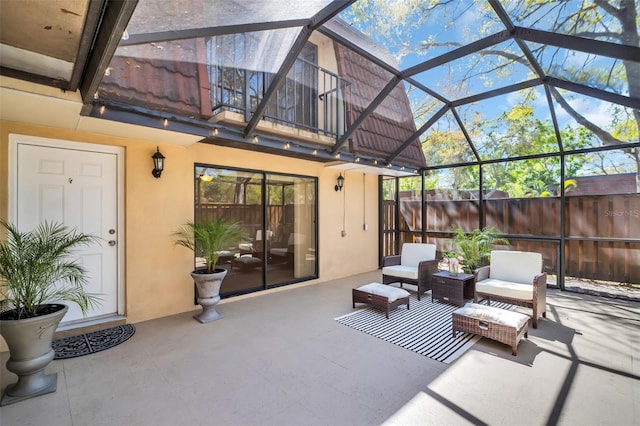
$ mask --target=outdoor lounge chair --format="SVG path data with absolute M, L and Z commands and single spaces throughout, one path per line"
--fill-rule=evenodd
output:
M 490 265 L 479 268 L 474 272 L 475 278 L 475 302 L 477 303 L 486 298 L 489 305 L 491 300 L 495 300 L 526 307 L 532 308 L 533 312 L 532 321 L 533 328 L 537 328 L 539 316 L 546 317 L 546 293 L 547 275 L 542 270 L 543 261 L 541 253 L 516 251 L 495 250 L 491 252 Z
M 270 258 L 273 262 L 283 261 L 289 264 L 293 264 L 293 258 L 296 246 L 306 243 L 306 235 L 299 233 L 290 233 L 287 239 L 287 245 L 282 247 L 273 247 L 269 250 Z
M 250 254 L 255 257 L 262 258 L 264 251 L 264 244 L 262 236 L 263 234 L 262 230 L 257 230 L 256 235 L 254 240 L 250 242 L 244 242 L 239 244 L 240 253 L 241 255 Z M 273 235 L 273 231 L 267 230 L 265 234 L 267 241 L 270 241 Z
M 383 284 L 388 284 L 399 281 L 401 288 L 403 283 L 413 284 L 417 286 L 417 297 L 420 301 L 421 294 L 432 288 L 432 274 L 438 272 L 438 262 L 436 258 L 436 246 L 432 244 L 416 243 L 403 243 L 400 255 L 386 256 L 383 261 L 382 276 Z

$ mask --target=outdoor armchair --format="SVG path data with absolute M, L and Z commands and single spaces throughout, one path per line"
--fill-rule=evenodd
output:
M 296 251 L 296 247 L 306 243 L 306 235 L 299 233 L 290 233 L 287 238 L 287 242 L 286 246 L 279 246 L 281 247 L 274 246 L 269 250 L 270 258 L 275 261 L 279 260 L 284 261 L 288 264 L 292 264 L 295 251 Z
M 417 298 L 420 300 L 421 295 L 432 288 L 432 274 L 438 272 L 438 262 L 436 258 L 436 246 L 432 244 L 416 243 L 403 243 L 400 255 L 387 256 L 383 259 L 382 280 L 384 284 L 399 282 L 401 287 L 405 283 L 412 284 L 417 286 Z
M 240 254 L 242 255 L 247 254 L 251 254 L 252 256 L 262 258 L 264 251 L 263 230 L 257 230 L 256 235 L 254 240 L 250 242 L 244 242 L 239 244 Z M 267 230 L 265 234 L 266 236 L 266 240 L 270 242 L 273 235 L 273 231 Z
M 533 328 L 537 328 L 539 316 L 546 317 L 546 287 L 547 275 L 542 270 L 543 261 L 540 253 L 530 252 L 499 250 L 491 251 L 490 265 L 479 268 L 474 271 L 475 279 L 475 303 L 486 299 L 488 304 L 494 300 L 531 308 L 533 309 L 532 322 Z

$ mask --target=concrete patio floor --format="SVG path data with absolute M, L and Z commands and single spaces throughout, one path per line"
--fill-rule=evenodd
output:
M 298 285 L 224 301 L 218 306 L 225 319 L 204 325 L 192 320 L 192 312 L 135 324 L 137 332 L 130 340 L 114 348 L 88 356 L 52 362 L 47 371 L 58 373 L 58 387 L 55 393 L 0 408 L 0 425 L 154 425 L 429 425 L 478 424 L 501 425 L 640 425 L 640 303 L 636 302 L 549 290 L 547 316 L 518 348 L 518 357 L 512 356 L 508 346 L 482 339 L 451 365 L 441 363 L 337 323 L 334 318 L 352 311 L 350 288 L 380 279 L 380 270 L 315 285 Z M 4 366 L 9 354 L 2 353 L 0 380 L 3 388 L 16 379 Z

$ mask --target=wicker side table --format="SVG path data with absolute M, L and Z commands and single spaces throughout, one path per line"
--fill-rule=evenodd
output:
M 441 271 L 432 275 L 432 300 L 438 300 L 447 303 L 462 306 L 466 300 L 473 300 L 475 291 L 474 284 L 474 275 L 470 274 L 460 273 L 453 275 L 445 271 Z

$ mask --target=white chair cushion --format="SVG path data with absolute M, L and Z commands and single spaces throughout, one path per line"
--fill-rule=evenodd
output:
M 363 292 L 380 296 L 387 298 L 389 302 L 393 302 L 400 298 L 408 297 L 410 294 L 406 290 L 395 287 L 390 286 L 379 283 L 369 283 L 358 288 L 357 290 L 363 291 Z
M 483 305 L 471 303 L 467 303 L 462 307 L 453 312 L 460 315 L 514 328 L 519 330 L 528 320 L 528 316 L 520 313 Z
M 414 243 L 403 243 L 401 251 L 401 265 L 405 266 L 418 267 L 419 262 L 426 260 L 432 260 L 436 258 L 436 247 L 434 244 Z
M 247 251 L 252 251 L 253 249 L 253 244 L 251 243 L 240 243 L 238 247 L 239 247 L 240 250 Z
M 489 277 L 494 279 L 518 283 L 528 284 L 532 285 L 534 277 L 542 271 L 542 257 L 540 253 L 515 251 L 495 250 L 491 252 L 490 265 L 490 273 Z
M 417 280 L 418 276 L 418 272 L 417 267 L 412 267 L 401 265 L 394 265 L 388 266 L 382 268 L 382 275 L 392 276 L 400 278 L 405 278 L 415 280 Z
M 489 279 L 482 280 L 476 283 L 476 291 L 482 293 L 493 294 L 493 295 L 525 300 L 533 300 L 533 284 L 522 284 L 489 278 Z
M 262 239 L 262 230 L 257 230 L 256 233 L 256 238 L 254 238 L 258 241 L 261 241 Z M 273 232 L 269 230 L 266 231 L 267 240 L 270 240 L 273 235 Z
M 274 248 L 270 249 L 270 253 L 273 255 L 279 256 L 283 257 L 287 255 L 288 251 L 289 250 L 285 247 L 286 248 Z

